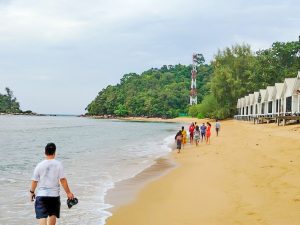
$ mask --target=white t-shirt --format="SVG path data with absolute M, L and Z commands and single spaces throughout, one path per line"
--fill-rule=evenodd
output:
M 60 179 L 65 177 L 63 168 L 62 163 L 54 159 L 50 159 L 52 160 L 44 160 L 37 165 L 34 171 L 32 179 L 34 181 L 38 181 L 38 186 L 36 194 L 36 196 L 46 196 L 55 197 L 59 196 L 60 186 Z

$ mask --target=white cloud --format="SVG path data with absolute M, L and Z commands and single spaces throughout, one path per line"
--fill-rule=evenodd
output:
M 251 1 L 239 0 L 224 1 L 220 0 L 121 0 L 41 0 L 0 0 L 0 87 L 9 86 L 17 93 L 24 108 L 29 109 L 34 107 L 35 111 L 47 112 L 49 105 L 44 105 L 42 97 L 35 94 L 33 103 L 32 96 L 27 90 L 47 90 L 51 84 L 51 90 L 59 89 L 59 97 L 55 92 L 50 95 L 43 93 L 43 99 L 50 99 L 56 94 L 54 105 L 50 108 L 59 112 L 70 95 L 79 100 L 77 106 L 70 107 L 70 113 L 82 112 L 86 105 L 97 92 L 107 85 L 116 83 L 124 73 L 133 72 L 141 72 L 152 67 L 158 67 L 164 64 L 190 63 L 192 52 L 203 52 L 206 59 L 210 60 L 217 50 L 236 43 L 247 42 L 256 50 L 269 47 L 275 41 L 289 41 L 298 39 L 300 23 L 300 17 L 299 12 L 300 4 L 298 0 L 281 1 L 277 0 L 255 0 Z M 81 97 L 81 93 L 89 97 L 85 100 Z M 67 96 L 61 97 L 65 91 Z M 63 112 L 68 112 L 66 106 Z
M 151 1 L 141 1 L 135 0 L 123 1 L 119 0 L 113 1 L 75 1 L 56 1 L 50 0 L 36 1 L 30 0 L 26 1 L 20 0 L 15 0 L 6 5 L 1 7 L 0 12 L 0 42 L 10 42 L 14 41 L 21 42 L 35 41 L 42 42 L 55 42 L 76 40 L 98 31 L 105 33 L 113 31 L 121 26 L 131 23 L 141 22 L 146 19 L 147 20 L 152 17 L 166 17 L 173 7 L 182 5 L 182 1 L 168 1 L 162 2 L 157 0 Z

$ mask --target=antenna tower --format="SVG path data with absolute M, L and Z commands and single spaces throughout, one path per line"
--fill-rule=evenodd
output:
M 193 54 L 193 61 L 191 73 L 191 82 L 190 99 L 190 105 L 198 104 L 197 103 L 197 97 L 196 82 L 197 70 L 196 66 L 197 60 L 197 55 L 195 54 Z

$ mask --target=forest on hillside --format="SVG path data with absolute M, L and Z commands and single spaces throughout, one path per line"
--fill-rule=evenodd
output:
M 160 69 L 153 68 L 140 74 L 133 73 L 125 74 L 121 79 L 119 84 L 113 86 L 109 86 L 100 91 L 97 97 L 88 105 L 87 109 L 89 115 L 104 115 L 127 116 L 137 116 L 160 117 L 169 118 L 178 116 L 181 113 L 187 113 L 189 100 L 190 86 L 190 76 L 191 66 L 181 65 L 177 65 L 162 66 Z M 206 84 L 208 81 L 212 72 L 212 69 L 210 65 L 202 64 L 198 66 L 198 73 L 197 86 L 199 87 L 198 98 L 201 101 L 208 91 Z
M 197 87 L 198 105 L 189 106 L 189 100 L 191 69 L 191 65 L 165 65 L 158 69 L 153 68 L 140 74 L 133 73 L 125 74 L 121 79 L 119 84 L 114 85 L 110 85 L 100 91 L 96 97 L 87 107 L 87 115 L 139 116 L 171 118 L 179 116 L 182 113 L 187 113 L 191 116 L 201 118 L 207 117 L 224 119 L 233 116 L 236 112 L 236 103 L 237 99 L 247 94 L 266 87 L 268 85 L 273 85 L 277 82 L 283 82 L 284 78 L 289 77 L 295 77 L 300 69 L 300 40 L 288 42 L 274 42 L 270 48 L 253 52 L 250 45 L 244 44 L 237 44 L 218 51 L 210 63 L 205 63 L 203 55 L 199 54 L 203 59 L 197 64 Z

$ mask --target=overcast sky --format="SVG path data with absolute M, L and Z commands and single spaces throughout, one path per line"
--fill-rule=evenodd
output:
M 190 64 L 192 52 L 203 53 L 208 62 L 212 59 L 217 50 L 238 43 L 248 43 L 256 50 L 270 47 L 274 41 L 297 41 L 300 34 L 300 0 L 250 0 L 223 1 L 216 0 L 74 0 L 0 0 L 0 92 L 3 93 L 6 86 L 10 87 L 21 104 L 21 110 L 30 109 L 39 113 L 60 113 L 81 114 L 89 102 L 94 99 L 98 92 L 109 84 L 113 85 L 118 83 L 123 74 L 133 72 L 139 73 L 153 67 L 160 67 L 165 64 Z

